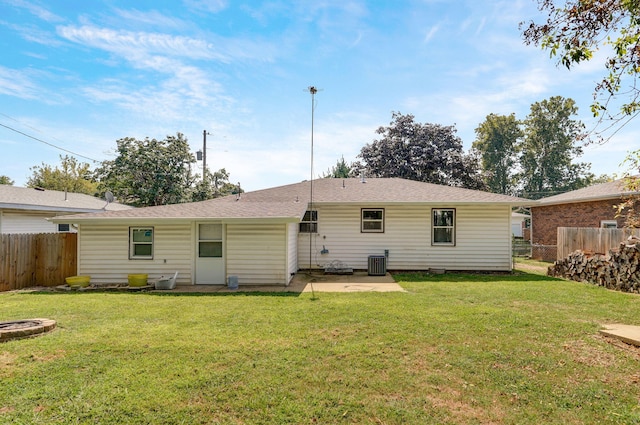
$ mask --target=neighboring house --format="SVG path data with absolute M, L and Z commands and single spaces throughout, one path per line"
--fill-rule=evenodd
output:
M 336 179 L 326 178 L 262 190 L 193 203 L 160 206 L 76 216 L 72 220 L 79 225 L 78 274 L 91 276 L 95 283 L 125 283 L 129 273 L 148 273 L 150 280 L 179 271 L 178 284 L 225 284 L 229 276 L 237 277 L 239 285 L 288 284 L 295 273 L 302 269 L 319 269 L 337 259 L 355 270 L 367 270 L 369 255 L 387 256 L 387 270 L 425 270 L 429 269 L 511 271 L 511 229 L 510 220 L 512 207 L 532 204 L 529 200 L 484 192 L 399 179 Z M 57 217 L 53 222 L 67 222 L 69 217 Z
M 618 180 L 610 182 L 603 183 L 541 199 L 531 207 L 531 227 L 532 257 L 548 261 L 556 261 L 557 227 L 597 227 L 610 228 L 623 227 L 625 218 L 615 218 L 617 210 L 614 206 L 620 203 L 623 196 L 632 194 L 624 190 L 624 180 Z
M 19 187 L 8 185 L 0 185 L 0 233 L 38 233 L 75 232 L 72 221 L 53 223 L 47 220 L 56 216 L 83 213 L 98 212 L 131 209 L 131 207 L 116 203 L 107 204 L 104 200 L 88 195 L 75 193 Z
M 517 238 L 524 238 L 524 231 L 526 222 L 529 218 L 530 220 L 530 216 L 531 215 L 513 211 L 511 215 L 511 223 L 512 235 Z

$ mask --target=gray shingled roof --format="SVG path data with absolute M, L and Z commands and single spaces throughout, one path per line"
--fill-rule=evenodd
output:
M 614 199 L 618 199 L 623 195 L 634 194 L 624 189 L 624 179 L 614 181 L 594 185 L 584 188 L 540 199 L 536 206 L 556 205 L 559 204 L 583 202 Z
M 141 208 L 127 211 L 117 211 L 86 215 L 74 216 L 74 221 L 121 219 L 274 219 L 299 220 L 307 209 L 311 193 L 310 181 L 244 193 L 200 202 Z M 409 204 L 445 204 L 451 206 L 465 204 L 531 205 L 534 201 L 503 195 L 479 191 L 412 181 L 398 178 L 369 178 L 364 184 L 358 179 L 318 179 L 313 181 L 313 190 L 314 204 L 349 204 L 368 205 Z
M 107 206 L 106 201 L 92 196 L 83 194 L 50 190 L 45 190 L 30 188 L 19 187 L 8 185 L 0 185 L 0 209 L 9 209 L 47 211 L 76 213 L 82 213 L 102 211 L 115 211 L 132 209 L 132 207 L 117 203 L 111 203 Z

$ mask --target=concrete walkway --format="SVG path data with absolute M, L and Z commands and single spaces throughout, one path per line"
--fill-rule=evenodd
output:
M 244 285 L 240 283 L 238 289 L 230 289 L 225 285 L 180 285 L 172 290 L 152 291 L 159 293 L 223 293 L 246 292 L 289 292 L 293 293 L 324 292 L 404 292 L 404 290 L 388 273 L 384 276 L 368 276 L 366 272 L 357 272 L 352 275 L 326 275 L 321 272 L 316 273 L 297 273 L 288 286 L 280 285 L 271 286 L 259 285 Z
M 604 329 L 600 331 L 601 334 L 621 340 L 628 344 L 640 347 L 640 326 L 629 325 L 621 324 L 610 324 L 608 325 L 604 325 Z

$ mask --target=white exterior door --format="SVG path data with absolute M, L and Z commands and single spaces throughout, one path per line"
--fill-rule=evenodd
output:
M 197 223 L 196 270 L 196 284 L 225 284 L 224 238 L 224 228 L 222 224 L 206 223 Z

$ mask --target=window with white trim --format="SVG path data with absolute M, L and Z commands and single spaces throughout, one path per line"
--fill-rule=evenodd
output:
M 432 245 L 444 245 L 455 246 L 455 209 L 434 209 L 432 211 Z
M 60 223 L 57 225 L 58 231 L 59 232 L 70 232 L 70 224 L 66 223 Z
M 361 233 L 384 233 L 384 209 L 380 208 L 372 209 L 374 208 L 362 208 L 361 211 Z
M 130 227 L 129 242 L 130 243 L 129 254 L 129 259 L 153 259 L 154 229 L 153 227 Z
M 600 225 L 601 228 L 616 228 L 618 227 L 617 222 L 616 220 L 601 220 Z
M 299 224 L 299 233 L 317 233 L 318 227 L 318 215 L 316 210 L 310 211 L 312 210 L 307 210 L 304 215 L 302 220 Z

